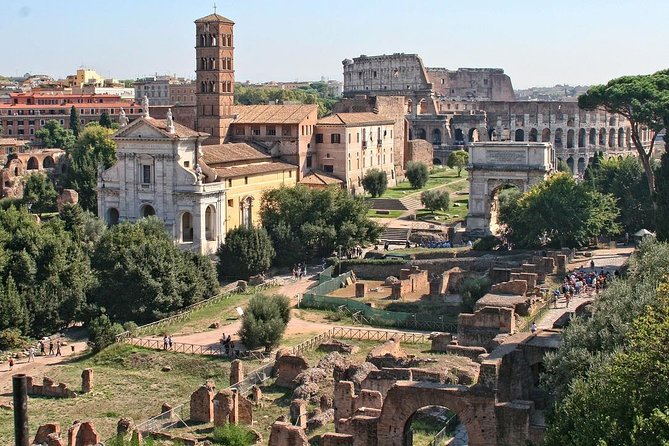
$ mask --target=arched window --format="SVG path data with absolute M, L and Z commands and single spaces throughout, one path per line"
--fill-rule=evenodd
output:
M 155 210 L 152 205 L 146 204 L 140 208 L 140 218 L 144 218 L 155 215 Z
M 479 142 L 479 133 L 477 129 L 475 128 L 471 128 L 468 133 L 470 143 L 471 142 Z
M 107 224 L 111 226 L 115 225 L 119 223 L 119 212 L 115 207 L 114 209 L 113 207 L 108 209 L 107 214 Z
M 577 166 L 579 175 L 580 174 L 583 174 L 585 171 L 586 167 L 586 163 L 584 158 L 582 157 L 578 159 L 578 161 Z
M 618 147 L 621 148 L 625 147 L 625 132 L 623 128 L 619 128 L 618 133 Z
M 589 145 L 594 146 L 597 144 L 597 133 L 596 129 L 592 128 L 591 128 L 589 132 Z
M 462 129 L 459 129 L 459 128 L 455 130 L 455 139 L 456 143 L 464 143 L 464 137 Z
M 44 158 L 43 163 L 43 168 L 45 168 L 45 169 L 54 167 L 54 163 L 55 165 L 53 158 L 50 156 L 48 156 Z
M 524 131 L 521 129 L 517 129 L 515 132 L 515 139 L 513 139 L 517 142 L 523 142 L 524 140 Z
M 215 241 L 217 236 L 216 229 L 216 210 L 214 205 L 210 205 L 206 208 L 205 217 L 205 236 L 207 241 Z
M 583 128 L 582 127 L 579 131 L 578 142 L 578 147 L 580 148 L 584 148 L 586 145 L 586 130 Z
M 537 142 L 538 140 L 538 131 L 536 128 L 532 128 L 530 131 L 529 136 L 529 141 L 532 142 Z
M 551 133 L 549 128 L 544 128 L 542 131 L 542 137 L 541 141 L 544 142 L 550 142 L 551 140 Z
M 563 132 L 561 128 L 557 128 L 555 132 L 555 136 L 554 143 L 556 148 L 562 148 L 562 138 Z
M 426 130 L 422 128 L 420 128 L 416 130 L 416 139 L 421 139 L 426 140 Z
M 569 167 L 571 173 L 573 174 L 574 170 L 574 160 L 571 156 L 567 159 L 567 163 Z
M 614 129 L 610 129 L 609 134 L 609 142 L 608 146 L 613 149 L 616 145 L 616 130 Z
M 184 212 L 181 217 L 181 239 L 183 243 L 189 242 L 193 242 L 193 235 L 194 235 L 192 214 L 188 212 Z
M 39 163 L 36 157 L 30 157 L 27 164 L 27 170 L 38 170 L 39 166 Z
M 599 134 L 599 145 L 602 146 L 606 146 L 606 130 L 607 129 L 601 128 Z
M 574 148 L 574 135 L 575 133 L 573 129 L 569 129 L 567 133 L 567 148 Z
M 438 129 L 434 129 L 432 133 L 432 143 L 435 144 L 440 145 L 442 141 L 441 136 L 441 131 Z
M 253 223 L 253 197 L 250 196 L 241 201 L 241 224 L 247 227 L 251 227 Z

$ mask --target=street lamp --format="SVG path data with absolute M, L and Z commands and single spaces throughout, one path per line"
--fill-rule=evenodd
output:
M 342 245 L 338 245 L 338 275 L 341 275 L 341 259 L 342 253 L 341 255 Z

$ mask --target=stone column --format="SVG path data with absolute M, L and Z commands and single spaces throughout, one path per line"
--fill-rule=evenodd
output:
M 93 387 L 93 369 L 91 368 L 87 368 L 82 371 L 82 393 L 90 393 Z
M 243 380 L 244 376 L 243 364 L 241 360 L 237 359 L 231 362 L 230 379 L 230 385 L 233 385 Z

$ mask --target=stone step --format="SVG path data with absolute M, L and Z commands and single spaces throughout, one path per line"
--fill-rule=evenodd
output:
M 371 209 L 390 210 L 407 210 L 406 206 L 398 199 L 392 199 L 375 198 L 371 199 L 368 199 L 369 204 L 370 202 Z

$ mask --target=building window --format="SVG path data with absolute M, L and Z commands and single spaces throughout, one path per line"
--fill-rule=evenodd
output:
M 331 135 L 331 143 L 335 144 L 339 144 L 340 142 L 340 137 L 341 135 L 337 133 L 335 133 Z
M 260 127 L 252 127 L 252 135 L 257 136 L 261 135 L 260 134 Z
M 266 134 L 269 136 L 275 136 L 276 134 L 276 127 L 272 126 L 268 126 L 266 130 Z
M 312 166 L 312 157 L 311 155 L 307 155 L 306 160 L 306 168 L 311 168 Z
M 232 187 L 232 179 L 228 179 L 228 187 Z
M 142 183 L 145 184 L 150 184 L 151 182 L 151 166 L 149 165 L 142 165 Z
M 324 165 L 323 168 L 324 172 L 329 173 L 334 173 L 334 166 L 332 165 Z
M 317 133 L 316 136 L 316 143 L 323 143 L 323 134 L 321 133 Z
M 228 199 L 227 202 L 228 207 L 233 207 L 234 205 L 234 200 L 232 199 Z
M 244 177 L 244 180 L 245 184 L 248 184 L 248 176 Z
M 282 126 L 282 136 L 291 136 L 291 130 L 290 126 Z
M 190 166 L 190 162 L 188 161 L 184 161 L 184 167 L 187 168 Z
M 235 127 L 235 135 L 240 136 L 246 135 L 245 134 L 245 128 L 240 126 L 236 126 L 238 127 Z

